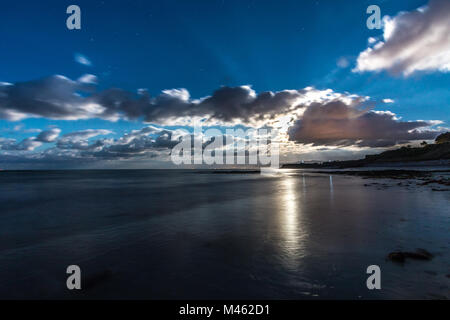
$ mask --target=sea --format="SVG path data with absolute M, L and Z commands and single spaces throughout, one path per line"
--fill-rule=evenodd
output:
M 256 171 L 186 170 L 98 170 L 0 171 L 0 299 L 342 299 L 450 299 L 450 191 L 412 183 L 406 186 L 396 181 L 293 169 L 262 174 Z M 413 251 L 418 248 L 425 249 L 435 256 L 429 261 L 413 260 L 397 263 L 386 258 L 389 253 L 395 251 Z M 78 266 L 81 273 L 81 290 L 68 290 L 68 266 Z M 378 266 L 380 271 L 380 288 L 368 289 L 369 266 Z

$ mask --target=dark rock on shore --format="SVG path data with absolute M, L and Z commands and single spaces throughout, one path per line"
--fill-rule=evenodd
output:
M 450 179 L 432 179 L 427 181 L 426 181 L 420 184 L 421 185 L 426 185 L 434 183 L 435 184 L 439 184 L 447 186 L 450 186 Z
M 418 249 L 414 252 L 405 252 L 401 251 L 393 252 L 389 253 L 388 257 L 387 258 L 392 261 L 402 263 L 408 258 L 416 260 L 430 260 L 434 257 L 431 253 L 424 249 Z

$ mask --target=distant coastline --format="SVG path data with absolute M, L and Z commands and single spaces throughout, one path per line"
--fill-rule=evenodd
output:
M 363 159 L 343 161 L 335 161 L 308 163 L 297 163 L 285 164 L 280 168 L 287 169 L 307 168 L 316 169 L 340 169 L 361 167 L 394 166 L 402 167 L 409 166 L 450 166 L 450 142 L 443 142 L 445 143 L 429 144 L 419 147 L 403 147 L 398 149 L 386 151 L 375 155 L 368 155 Z

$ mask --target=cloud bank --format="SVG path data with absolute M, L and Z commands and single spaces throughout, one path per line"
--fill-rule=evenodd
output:
M 151 154 L 155 155 L 164 151 L 166 155 L 171 148 L 180 142 L 179 137 L 182 131 L 174 130 L 160 129 L 152 126 L 148 126 L 125 134 L 121 137 L 117 139 L 99 139 L 90 142 L 88 139 L 97 135 L 104 135 L 112 133 L 107 130 L 85 130 L 72 133 L 65 135 L 57 142 L 55 150 L 51 150 L 54 156 L 58 151 L 73 151 L 69 154 L 74 157 L 112 159 L 127 159 Z M 61 153 L 67 156 L 67 153 Z
M 86 161 L 161 158 L 168 158 L 171 149 L 186 135 L 186 131 L 164 128 L 165 125 L 192 125 L 201 118 L 205 126 L 234 126 L 239 124 L 253 128 L 276 128 L 281 131 L 280 138 L 284 138 L 287 152 L 292 152 L 292 145 L 375 147 L 387 147 L 416 140 L 434 139 L 442 130 L 435 127 L 440 121 L 403 121 L 390 111 L 375 111 L 370 98 L 347 93 L 338 93 L 330 89 L 320 90 L 311 87 L 293 90 L 255 92 L 250 86 L 220 87 L 209 96 L 194 100 L 186 89 L 169 89 L 152 98 L 145 88 L 134 93 L 118 88 L 96 91 L 97 78 L 92 75 L 84 75 L 76 81 L 58 75 L 42 79 L 12 84 L 0 83 L 0 118 L 12 121 L 38 117 L 62 120 L 80 120 L 97 118 L 112 121 L 120 119 L 152 123 L 161 127 L 151 125 L 125 134 L 117 138 L 111 130 L 89 129 L 62 134 L 60 128 L 52 128 L 18 141 L 14 139 L 0 138 L 0 162 L 15 161 L 22 159 L 37 161 L 63 161 L 81 160 Z M 382 99 L 381 103 L 394 103 L 393 99 Z M 215 140 L 202 141 L 204 148 Z M 35 150 L 46 143 L 50 147 Z
M 147 123 L 174 124 L 194 118 L 202 118 L 211 123 L 261 125 L 282 115 L 293 113 L 304 104 L 329 98 L 336 94 L 329 90 L 318 90 L 311 88 L 307 88 L 299 90 L 286 90 L 275 92 L 268 91 L 257 94 L 250 86 L 228 87 L 221 87 L 214 91 L 212 95 L 199 99 L 191 99 L 189 93 L 186 89 L 177 89 L 165 90 L 156 97 L 151 97 L 147 91 L 141 89 L 137 95 L 119 88 L 114 88 L 95 93 L 91 76 L 83 76 L 77 82 L 63 76 L 57 75 L 43 79 L 12 84 L 4 83 L 0 85 L 0 118 L 14 121 L 27 118 L 40 117 L 61 120 L 75 120 L 97 118 L 114 121 L 120 119 L 134 120 L 139 119 Z

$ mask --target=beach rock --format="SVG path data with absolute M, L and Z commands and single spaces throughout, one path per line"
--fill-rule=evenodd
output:
M 395 262 L 403 263 L 408 258 L 416 260 L 430 260 L 434 257 L 431 253 L 424 249 L 418 249 L 414 252 L 401 252 L 403 251 L 392 252 L 388 254 L 388 259 Z
M 416 252 L 408 252 L 407 255 L 408 258 L 423 260 L 430 260 L 434 257 L 433 256 L 431 253 L 424 249 L 416 249 Z
M 392 252 L 388 254 L 388 259 L 392 261 L 402 263 L 404 262 L 406 257 L 405 256 L 403 252 Z

